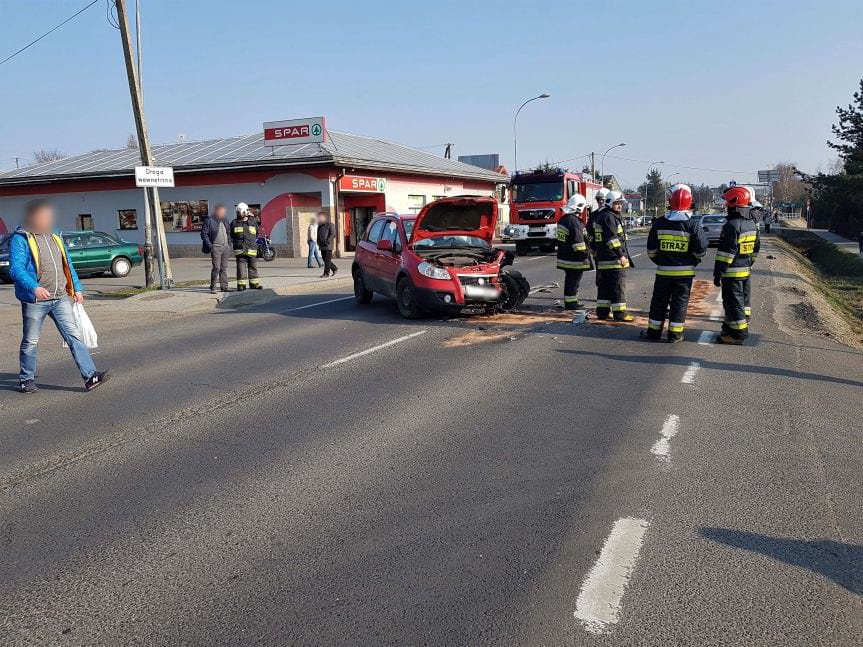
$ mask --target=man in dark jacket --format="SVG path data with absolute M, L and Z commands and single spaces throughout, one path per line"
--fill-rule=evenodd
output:
M 323 258 L 324 264 L 324 271 L 321 278 L 325 278 L 330 276 L 334 276 L 338 270 L 332 261 L 334 243 L 336 236 L 335 228 L 331 222 L 328 215 L 323 212 L 319 212 L 317 216 L 318 220 L 317 239 L 317 244 Z
M 725 316 L 718 342 L 728 344 L 741 345 L 748 335 L 750 282 L 751 268 L 760 248 L 760 242 L 757 226 L 750 212 L 752 191 L 746 187 L 735 186 L 728 189 L 724 194 L 727 210 L 727 220 L 722 230 L 716 256 L 714 271 L 714 284 L 721 287 Z
M 240 202 L 236 208 L 237 216 L 230 225 L 232 245 L 237 267 L 237 283 L 239 291 L 245 290 L 247 286 L 253 289 L 262 289 L 258 276 L 257 261 L 257 241 L 259 224 L 246 203 Z
M 212 215 L 208 217 L 202 225 L 201 236 L 203 242 L 202 253 L 210 254 L 212 264 L 210 284 L 210 292 L 216 294 L 217 280 L 222 292 L 229 292 L 227 273 L 228 266 L 232 253 L 231 237 L 228 232 L 228 223 L 226 219 L 226 210 L 224 204 L 217 204 Z
M 598 319 L 607 319 L 610 312 L 616 321 L 631 321 L 635 318 L 627 312 L 627 305 L 625 301 L 625 281 L 624 270 L 632 265 L 626 242 L 626 235 L 620 215 L 625 202 L 622 194 L 617 191 L 610 191 L 607 198 L 607 206 L 593 216 L 593 224 L 592 241 L 597 272 L 597 290 L 596 313 Z
M 557 242 L 557 268 L 563 270 L 565 274 L 564 283 L 564 310 L 573 310 L 581 307 L 578 297 L 578 291 L 583 273 L 592 269 L 592 264 L 585 237 L 585 228 L 579 217 L 585 209 L 587 202 L 585 197 L 580 194 L 574 194 L 569 198 L 567 205 L 563 207 L 564 215 L 557 224 L 556 232 Z
M 642 332 L 642 338 L 654 341 L 660 340 L 666 316 L 669 320 L 668 331 L 668 342 L 673 343 L 682 341 L 689 298 L 696 266 L 707 251 L 708 241 L 702 228 L 691 221 L 692 194 L 689 185 L 679 184 L 672 187 L 668 213 L 653 222 L 647 239 L 647 254 L 657 266 L 655 281 L 650 307 L 648 329 Z

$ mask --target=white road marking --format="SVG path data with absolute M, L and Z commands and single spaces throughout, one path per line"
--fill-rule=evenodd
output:
M 428 330 L 422 330 L 389 341 L 356 353 L 347 356 L 321 366 L 321 368 L 329 368 L 346 363 L 358 358 L 416 337 L 425 334 Z
M 684 374 L 681 379 L 681 383 L 688 384 L 694 384 L 695 377 L 700 368 L 700 363 L 696 361 L 693 361 L 686 370 Z
M 306 309 L 328 304 L 347 300 L 356 298 L 352 296 L 347 296 L 314 303 L 298 307 L 287 309 L 280 312 L 282 314 Z
M 711 345 L 713 337 L 715 333 L 709 330 L 703 330 L 701 333 L 697 342 L 700 345 Z
M 660 432 L 661 438 L 652 446 L 651 451 L 654 455 L 663 460 L 669 460 L 670 439 L 676 435 L 679 429 L 679 416 L 671 413 L 666 419 Z
M 615 522 L 611 532 L 605 542 L 597 560 L 582 584 L 576 603 L 575 617 L 582 622 L 586 630 L 596 634 L 603 633 L 620 619 L 621 603 L 627 585 L 635 566 L 645 533 L 649 525 L 646 520 L 631 518 L 622 518 Z
M 643 255 L 643 253 L 637 253 L 639 254 L 632 255 L 631 258 L 635 258 L 639 257 Z

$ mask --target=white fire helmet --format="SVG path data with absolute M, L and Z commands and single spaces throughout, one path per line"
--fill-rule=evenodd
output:
M 605 206 L 607 196 L 610 190 L 605 187 L 601 187 L 596 194 L 596 199 L 597 203 L 601 206 Z
M 757 200 L 754 188 L 748 185 L 744 187 L 746 188 L 750 195 L 750 209 L 763 209 L 763 205 Z
M 616 202 L 624 202 L 625 200 L 622 193 L 618 191 L 609 191 L 606 197 L 606 204 L 609 206 L 613 205 Z
M 236 212 L 241 215 L 245 215 L 249 212 L 249 208 L 247 204 L 243 202 L 241 202 L 236 205 Z
M 575 214 L 577 215 L 581 213 L 587 205 L 587 201 L 584 195 L 576 193 L 571 196 L 562 210 L 566 214 Z

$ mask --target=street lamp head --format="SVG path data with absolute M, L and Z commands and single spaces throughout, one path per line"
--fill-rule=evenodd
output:
M 626 143 L 621 143 L 616 146 L 620 147 L 626 146 Z
M 538 98 L 544 99 L 549 98 L 552 96 L 548 93 L 542 93 Z

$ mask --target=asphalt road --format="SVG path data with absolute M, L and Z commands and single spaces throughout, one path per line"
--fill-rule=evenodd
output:
M 764 258 L 756 270 L 752 345 L 740 348 L 711 345 L 701 331 L 715 331 L 716 290 L 702 282 L 684 345 L 641 343 L 637 326 L 571 322 L 555 314 L 482 320 L 401 320 L 392 302 L 379 298 L 361 309 L 343 292 L 304 294 L 250 309 L 102 330 L 97 360 L 115 375 L 101 390 L 85 395 L 65 353 L 46 338 L 38 396 L 0 392 L 0 645 L 856 645 L 863 630 L 863 486 L 860 413 L 863 373 L 860 351 L 776 325 L 788 281 Z M 517 262 L 536 290 L 529 305 L 538 310 L 560 297 L 560 274 L 549 257 L 529 256 Z M 641 238 L 631 245 L 638 268 L 629 272 L 628 304 L 645 309 L 652 280 Z M 3 348 L 0 384 L 14 385 L 15 348 Z M 593 275 L 586 276 L 583 294 L 593 299 Z

